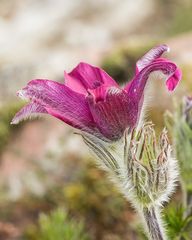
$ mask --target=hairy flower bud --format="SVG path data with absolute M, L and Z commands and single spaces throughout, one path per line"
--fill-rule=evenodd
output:
M 164 129 L 159 138 L 159 141 L 156 140 L 155 132 L 153 128 L 152 124 L 146 124 L 141 130 L 134 134 L 129 151 L 130 156 L 128 166 L 128 173 L 133 186 L 132 190 L 132 194 L 137 201 L 144 207 L 148 207 L 155 204 L 160 206 L 164 202 L 173 191 L 175 186 L 175 182 L 178 174 L 176 161 L 172 156 L 172 150 L 167 137 L 167 131 Z
M 160 206 L 164 200 L 165 202 L 174 189 L 176 179 L 178 174 L 176 160 L 171 156 L 172 150 L 169 143 L 166 130 L 163 130 L 158 142 L 157 142 L 154 129 L 151 123 L 149 124 L 145 124 L 138 132 L 136 129 L 131 132 L 126 132 L 123 138 L 113 143 L 107 143 L 99 139 L 88 135 L 82 135 L 85 142 L 93 151 L 96 155 L 100 166 L 109 172 L 112 180 L 117 184 L 121 191 L 135 206 L 148 207 L 155 204 Z

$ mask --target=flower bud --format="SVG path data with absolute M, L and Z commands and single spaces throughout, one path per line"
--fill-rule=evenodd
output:
M 132 194 L 134 198 L 138 201 L 141 206 L 145 207 L 149 207 L 155 204 L 160 206 L 163 202 L 167 200 L 169 196 L 173 191 L 175 186 L 175 182 L 178 175 L 177 166 L 175 159 L 171 156 L 172 154 L 172 149 L 169 143 L 167 135 L 167 131 L 164 129 L 161 134 L 158 142 L 156 139 L 155 132 L 152 124 L 145 124 L 143 128 L 133 135 L 131 147 L 129 151 L 131 156 L 128 165 L 128 173 L 133 186 L 132 190 Z
M 167 137 L 167 131 L 164 129 L 158 141 L 156 139 L 155 132 L 151 123 L 144 125 L 138 132 L 135 128 L 132 132 L 126 131 L 124 137 L 119 140 L 110 143 L 88 135 L 82 135 L 85 142 L 92 150 L 96 154 L 99 165 L 109 173 L 111 178 L 116 184 L 120 190 L 135 206 L 149 207 L 154 204 L 161 205 L 164 200 L 165 202 L 174 189 L 176 179 L 178 174 L 176 160 L 171 156 L 172 150 Z

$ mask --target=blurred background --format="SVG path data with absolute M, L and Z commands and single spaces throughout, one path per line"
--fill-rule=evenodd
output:
M 151 100 L 149 105 L 148 116 L 155 124 L 157 131 L 161 130 L 164 126 L 163 115 L 166 109 L 172 109 L 173 98 L 180 99 L 182 95 L 190 94 L 192 89 L 191 79 L 192 73 L 192 0 L 64 0 L 0 0 L 0 239 L 5 240 L 104 240 L 134 240 L 145 239 L 141 232 L 139 220 L 130 206 L 108 180 L 104 173 L 97 169 L 87 148 L 80 137 L 73 134 L 73 130 L 58 120 L 48 116 L 31 121 L 27 121 L 16 126 L 11 126 L 10 122 L 16 111 L 24 104 L 16 96 L 16 91 L 25 86 L 28 81 L 35 78 L 53 79 L 59 81 L 63 81 L 63 70 L 69 71 L 81 61 L 102 67 L 122 85 L 131 78 L 134 71 L 136 61 L 142 54 L 153 46 L 162 43 L 168 44 L 172 50 L 167 56 L 179 65 L 183 72 L 183 80 L 173 95 L 167 94 L 164 83 L 156 81 L 149 83 L 152 90 Z M 179 203 L 181 198 L 179 189 L 173 198 L 174 203 Z

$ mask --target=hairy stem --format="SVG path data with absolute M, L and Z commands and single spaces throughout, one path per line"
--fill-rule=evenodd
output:
M 165 235 L 160 216 L 159 209 L 154 207 L 150 207 L 152 208 L 143 208 L 143 212 L 144 222 L 146 227 L 146 231 L 148 235 L 149 239 L 154 240 L 165 240 L 167 239 Z

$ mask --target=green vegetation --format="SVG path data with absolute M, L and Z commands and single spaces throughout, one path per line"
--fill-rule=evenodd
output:
M 77 222 L 68 216 L 66 212 L 62 209 L 57 209 L 53 211 L 48 215 L 46 214 L 40 214 L 38 227 L 32 226 L 34 227 L 29 228 L 27 233 L 26 234 L 26 239 L 31 240 L 81 240 L 88 240 L 90 239 L 86 233 L 85 232 L 84 225 L 82 221 Z
M 177 105 L 174 114 L 167 112 L 165 116 L 166 124 L 171 134 L 175 147 L 176 156 L 179 162 L 181 170 L 180 173 L 185 186 L 187 192 L 192 193 L 192 184 L 191 180 L 192 176 L 192 164 L 191 160 L 192 152 L 192 130 L 190 125 L 185 119 L 183 114 L 186 110 L 185 109 L 186 107 L 184 103 L 185 102 L 181 103 L 182 104 Z
M 181 206 L 172 205 L 168 207 L 167 208 L 164 213 L 165 213 L 165 220 L 167 228 L 167 232 L 170 239 L 175 240 L 183 239 L 184 240 L 190 240 L 192 235 L 192 230 L 190 227 L 192 223 L 192 216 L 185 216 L 185 209 Z

